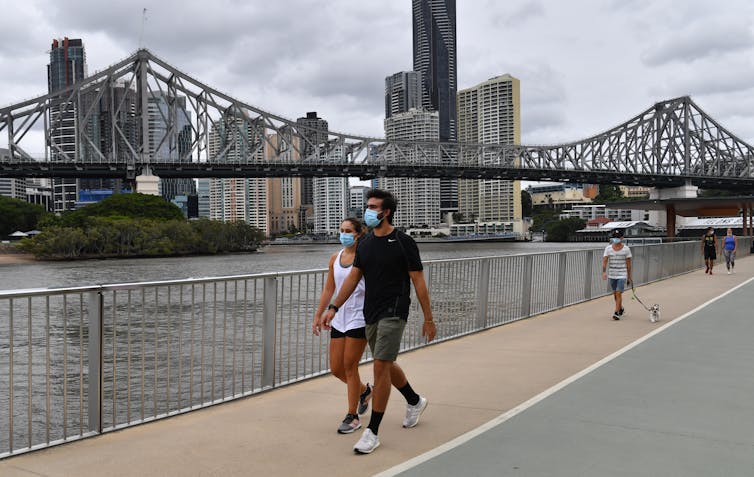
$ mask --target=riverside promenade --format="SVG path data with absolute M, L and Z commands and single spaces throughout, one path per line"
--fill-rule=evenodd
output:
M 596 475 L 749 475 L 754 465 L 754 403 L 751 399 L 754 325 L 751 319 L 753 282 L 709 303 L 754 276 L 754 258 L 738 260 L 737 275 L 726 275 L 722 265 L 712 277 L 700 270 L 638 288 L 643 302 L 662 304 L 662 322 L 650 324 L 647 312 L 626 293 L 626 318 L 617 322 L 610 319 L 612 297 L 601 298 L 399 356 L 414 388 L 429 399 L 429 406 L 416 429 L 401 428 L 404 400 L 394 391 L 380 430 L 381 446 L 371 455 L 355 455 L 351 449 L 361 433 L 340 436 L 334 431 L 345 413 L 345 386 L 329 375 L 230 403 L 1 461 L 0 476 L 236 476 L 259 475 L 355 476 L 368 475 Z M 654 332 L 648 339 L 620 354 L 615 353 Z M 371 379 L 371 367 L 362 366 L 363 380 Z

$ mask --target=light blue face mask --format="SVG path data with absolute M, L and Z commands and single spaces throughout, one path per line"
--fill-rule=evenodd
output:
M 612 244 L 617 244 L 621 242 L 621 239 L 616 237 L 615 238 L 611 238 L 610 240 Z
M 364 221 L 368 228 L 374 228 L 379 225 L 382 220 L 381 218 L 378 218 L 379 212 L 374 210 L 368 209 L 364 211 Z
M 352 246 L 355 242 L 355 238 L 353 234 L 341 232 L 339 238 L 341 243 L 344 247 L 348 247 Z

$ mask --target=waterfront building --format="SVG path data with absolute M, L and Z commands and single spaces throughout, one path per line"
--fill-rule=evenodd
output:
M 394 219 L 394 225 L 407 228 L 425 228 L 435 226 L 441 222 L 440 209 L 440 179 L 428 178 L 411 178 L 383 177 L 378 179 L 378 187 L 392 192 L 398 201 L 398 209 Z M 388 141 L 437 141 L 439 134 L 439 112 L 420 109 L 412 109 L 406 112 L 395 114 L 384 120 L 385 134 Z M 411 160 L 422 160 L 433 159 L 430 157 L 412 157 L 416 152 L 408 151 L 401 158 Z
M 3 196 L 21 200 L 26 200 L 26 196 L 27 180 L 22 178 L 12 178 L 0 177 L 0 196 Z M 0 148 L 0 158 L 6 158 L 10 154 L 8 149 Z
M 361 219 L 366 208 L 367 194 L 370 189 L 370 187 L 358 185 L 356 186 L 351 186 L 349 190 L 349 208 L 348 215 L 351 217 L 355 217 Z
M 242 221 L 261 230 L 266 235 L 270 234 L 267 224 L 267 178 L 212 178 L 210 184 L 210 218 L 215 220 L 230 221 Z M 261 122 L 257 124 L 244 118 L 227 116 L 217 122 L 210 131 L 209 148 L 210 156 L 221 162 L 230 162 L 248 160 L 264 161 L 264 126 Z
M 342 177 L 314 177 L 313 183 L 314 229 L 314 233 L 331 235 L 339 232 L 340 226 L 348 211 L 349 201 L 348 178 Z M 330 146 L 330 155 L 335 158 L 342 157 L 345 152 L 342 146 Z
M 198 217 L 198 197 L 195 195 L 177 195 L 170 201 L 175 205 L 180 208 L 184 216 L 189 219 Z
M 197 180 L 197 191 L 198 213 L 198 218 L 210 218 L 210 191 L 212 179 L 206 178 L 201 178 Z
M 620 185 L 619 188 L 623 194 L 624 198 L 648 198 L 653 188 L 644 186 L 634 186 Z
M 458 92 L 458 137 L 460 142 L 491 144 L 520 144 L 521 131 L 520 108 L 520 81 L 508 74 L 490 79 L 473 87 Z M 511 225 L 514 232 L 523 233 L 523 228 L 520 189 L 520 181 L 494 180 L 459 180 L 459 211 L 468 222 L 478 222 L 507 223 Z M 483 165 L 493 165 L 496 158 L 492 153 L 489 157 L 481 157 L 475 158 Z
M 282 177 L 280 178 L 271 178 L 267 180 L 268 189 L 267 193 L 268 224 L 269 235 L 277 235 L 302 231 L 300 219 L 301 201 L 301 177 Z M 289 134 L 286 141 L 295 141 L 295 147 L 280 148 L 282 142 L 279 134 L 273 134 L 268 137 L 266 152 L 268 159 L 272 159 L 276 155 L 283 161 L 300 161 L 300 154 L 301 140 Z M 281 149 L 278 153 L 277 149 Z
M 439 141 L 456 141 L 457 137 L 456 123 L 457 119 L 456 105 L 457 81 L 456 38 L 456 0 L 413 0 L 412 5 L 413 47 L 413 71 L 419 73 L 422 85 L 422 106 L 439 112 Z M 458 179 L 442 179 L 440 183 L 441 193 L 441 212 L 443 216 L 458 211 Z
M 326 120 L 318 117 L 317 112 L 307 112 L 306 116 L 298 118 L 296 122 L 302 127 L 299 131 L 303 138 L 301 145 L 301 156 L 305 159 L 317 154 L 317 147 L 326 144 L 328 140 L 328 132 L 329 126 Z M 301 206 L 299 213 L 299 223 L 306 224 L 306 230 L 313 228 L 315 208 L 314 207 L 314 187 L 313 178 L 309 177 L 303 177 L 300 182 Z
M 420 80 L 420 73 L 413 71 L 395 73 L 385 79 L 385 118 L 389 118 L 395 114 L 404 113 L 412 109 L 418 109 L 422 107 L 422 88 Z
M 530 196 L 533 206 L 546 206 L 563 207 L 569 205 L 575 205 L 588 203 L 592 203 L 592 198 L 588 197 L 593 188 L 588 185 L 587 186 L 577 183 L 565 183 L 561 184 L 553 183 L 543 184 L 531 185 L 526 189 Z
M 48 89 L 50 93 L 61 90 L 86 77 L 87 71 L 85 49 L 81 39 L 70 39 L 66 37 L 61 40 L 55 38 L 52 42 L 50 54 L 50 62 L 47 67 L 48 79 Z M 76 124 L 78 115 L 75 104 L 63 102 L 50 108 L 49 117 L 49 134 L 50 140 L 55 146 L 50 148 L 51 160 L 56 161 L 77 157 Z M 54 212 L 60 212 L 73 209 L 78 198 L 79 185 L 77 179 L 63 178 L 54 178 L 52 182 Z
M 588 221 L 600 218 L 606 218 L 615 221 L 642 221 L 647 220 L 646 211 L 626 209 L 611 208 L 603 204 L 585 204 L 583 205 L 573 205 L 570 209 L 562 211 L 559 217 L 562 219 L 576 217 Z

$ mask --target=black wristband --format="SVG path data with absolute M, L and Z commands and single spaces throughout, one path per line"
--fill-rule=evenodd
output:
M 330 304 L 327 308 L 328 310 L 332 309 L 333 310 L 337 313 L 339 311 L 339 307 L 333 304 Z

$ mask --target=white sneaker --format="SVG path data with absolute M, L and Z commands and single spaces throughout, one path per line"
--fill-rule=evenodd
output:
M 730 275 L 731 273 L 730 269 L 729 271 L 728 269 L 727 274 Z
M 366 428 L 358 442 L 354 446 L 354 452 L 361 454 L 368 454 L 373 452 L 380 444 L 378 436 L 373 433 L 370 428 Z
M 407 404 L 406 414 L 403 423 L 403 428 L 411 428 L 417 425 L 421 415 L 427 407 L 428 401 L 426 398 L 420 396 L 420 400 L 417 404 L 412 406 Z

